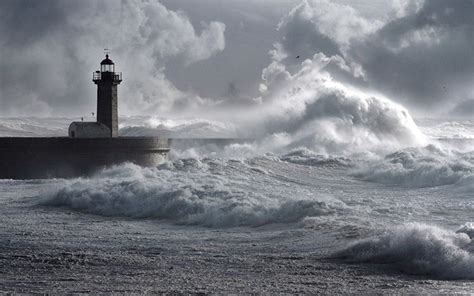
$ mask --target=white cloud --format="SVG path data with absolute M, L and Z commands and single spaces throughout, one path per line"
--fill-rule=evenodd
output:
M 360 16 L 359 12 L 352 7 L 336 3 L 326 0 L 303 0 L 301 4 L 297 6 L 284 18 L 279 25 L 279 29 L 283 29 L 293 31 L 289 27 L 303 23 L 309 24 L 307 28 L 310 32 L 323 34 L 341 46 L 347 46 L 353 38 L 364 36 L 378 28 L 382 24 L 378 21 L 372 20 L 371 22 Z

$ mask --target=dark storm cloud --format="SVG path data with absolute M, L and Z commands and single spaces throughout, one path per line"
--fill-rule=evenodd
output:
M 282 43 L 284 44 L 286 52 L 290 55 L 290 58 L 295 58 L 303 60 L 308 58 L 311 59 L 315 52 L 316 47 L 320 53 L 321 52 L 329 56 L 341 54 L 340 48 L 336 41 L 327 36 L 318 29 L 316 24 L 313 23 L 312 20 L 303 16 L 297 17 L 292 16 L 291 25 L 282 25 L 280 30 L 284 37 Z M 313 27 L 313 30 L 308 30 L 309 27 Z M 293 13 L 298 13 L 298 10 Z
M 17 1 L 7 0 L 0 2 L 0 32 L 1 42 L 0 47 L 1 51 L 0 68 L 1 77 L 0 92 L 0 111 L 4 116 L 18 113 L 33 114 L 38 115 L 42 113 L 51 111 L 51 103 L 61 108 L 63 103 L 69 104 L 73 94 L 81 91 L 76 86 L 81 83 L 81 79 L 68 82 L 64 78 L 64 67 L 71 66 L 71 69 L 84 70 L 83 66 L 72 52 L 66 52 L 71 41 L 69 35 L 64 33 L 64 28 L 67 24 L 67 16 L 64 11 L 80 9 L 73 0 L 68 2 L 56 0 L 36 1 L 21 0 Z M 54 56 L 49 55 L 56 52 Z M 69 87 L 65 87 L 66 82 Z
M 354 8 L 336 3 L 326 0 L 304 0 L 297 6 L 285 17 L 281 21 L 278 29 L 282 35 L 282 40 L 280 43 L 286 53 L 290 54 L 290 58 L 298 56 L 302 59 L 308 58 L 311 59 L 315 53 L 323 53 L 328 56 L 337 55 L 342 55 L 346 48 L 350 43 L 351 39 L 362 36 L 373 30 L 373 29 L 378 22 L 374 21 L 375 25 L 361 17 Z
M 21 46 L 27 46 L 43 38 L 45 33 L 49 34 L 57 32 L 61 27 L 57 25 L 66 21 L 66 16 L 64 13 L 64 8 L 60 1 L 54 0 L 35 1 L 23 0 L 5 0 L 0 2 L 0 30 L 3 44 L 7 44 L 12 47 Z M 69 9 L 76 9 L 79 7 L 74 7 L 74 2 L 68 2 L 72 7 Z
M 199 25 L 200 21 L 218 20 L 226 24 L 226 48 L 220 53 L 207 60 L 184 67 L 178 67 L 174 65 L 169 65 L 165 72 L 168 78 L 180 89 L 196 92 L 205 97 L 211 97 L 226 104 L 248 104 L 249 99 L 259 95 L 258 88 L 260 81 L 262 69 L 267 66 L 270 61 L 268 52 L 278 38 L 276 28 L 280 20 L 295 5 L 301 0 L 235 0 L 231 1 L 213 0 L 161 0 L 170 9 L 184 11 L 195 25 Z M 234 85 L 239 91 L 239 95 L 235 96 L 229 90 L 229 85 Z
M 425 2 L 419 10 L 405 16 L 393 20 L 385 25 L 379 30 L 362 41 L 354 42 L 351 48 L 349 55 L 362 65 L 365 70 L 370 85 L 389 93 L 393 97 L 416 107 L 424 109 L 435 109 L 445 102 L 453 100 L 463 100 L 472 95 L 472 79 L 474 72 L 474 60 L 471 53 L 474 48 L 474 0 L 456 0 L 452 1 L 436 0 L 430 0 Z

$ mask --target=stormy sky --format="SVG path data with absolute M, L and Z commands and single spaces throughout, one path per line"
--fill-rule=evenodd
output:
M 124 72 L 124 81 L 120 88 L 120 113 L 128 115 L 140 114 L 163 115 L 202 115 L 213 110 L 223 113 L 256 108 L 271 96 L 278 95 L 278 85 L 286 78 L 301 70 L 305 61 L 324 57 L 332 61 L 325 70 L 339 82 L 370 94 L 379 94 L 403 105 L 417 116 L 472 116 L 474 112 L 474 0 L 380 0 L 376 1 L 362 0 L 198 0 L 1 0 L 0 8 L 0 116 L 82 116 L 95 111 L 95 86 L 91 80 L 93 71 L 97 70 L 105 48 L 110 49 L 118 71 Z

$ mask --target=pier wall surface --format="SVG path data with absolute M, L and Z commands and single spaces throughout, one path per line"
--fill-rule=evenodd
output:
M 53 178 L 67 178 L 90 175 L 101 169 L 126 162 L 130 162 L 145 167 L 157 166 L 167 159 L 169 150 L 168 138 L 143 138 L 131 137 L 82 139 L 61 137 L 56 138 L 0 138 L 0 179 L 30 179 Z

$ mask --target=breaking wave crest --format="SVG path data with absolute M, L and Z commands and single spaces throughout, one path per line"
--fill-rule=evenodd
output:
M 405 147 L 417 146 L 424 142 L 423 137 L 407 112 L 401 107 L 387 100 L 372 98 L 353 96 L 343 93 L 336 93 L 332 95 L 307 99 L 300 114 L 294 114 L 290 119 L 282 119 L 280 123 L 271 122 L 270 125 L 277 126 L 283 123 L 287 126 L 282 131 L 288 134 L 288 143 L 285 148 L 305 147 L 316 151 L 322 154 L 349 156 L 352 154 L 369 151 L 377 153 L 384 153 Z
M 458 184 L 456 185 L 467 186 L 474 180 L 474 152 L 464 153 L 442 149 L 433 145 L 422 148 L 410 148 L 388 155 L 384 158 L 376 161 L 371 161 L 365 164 L 355 172 L 355 176 L 367 181 L 376 182 L 386 184 L 400 185 L 419 188 L 424 187 L 431 187 Z
M 258 170 L 238 161 L 220 161 L 216 160 L 202 161 L 190 159 L 180 160 L 157 169 L 146 169 L 129 164 L 106 170 L 91 179 L 81 179 L 69 181 L 43 197 L 43 206 L 64 207 L 83 212 L 97 215 L 157 219 L 179 224 L 214 227 L 258 226 L 275 223 L 294 223 L 308 217 L 329 215 L 344 208 L 343 203 L 327 196 L 315 196 L 310 192 L 302 192 L 296 197 L 288 185 L 272 180 L 273 187 L 270 192 L 265 189 L 271 177 L 262 170 Z
M 280 161 L 285 161 L 291 163 L 304 165 L 311 166 L 334 167 L 334 168 L 343 167 L 351 167 L 352 163 L 349 158 L 339 157 L 334 157 L 326 155 L 322 155 L 315 152 L 306 148 L 300 148 L 293 151 L 280 157 Z
M 388 264 L 401 272 L 409 274 L 429 276 L 440 279 L 474 279 L 474 256 L 472 252 L 472 243 L 470 238 L 465 233 L 455 233 L 435 227 L 419 224 L 410 224 L 398 227 L 381 235 L 359 241 L 353 244 L 346 249 L 336 254 L 336 257 L 344 259 L 351 262 L 362 262 L 380 264 Z

